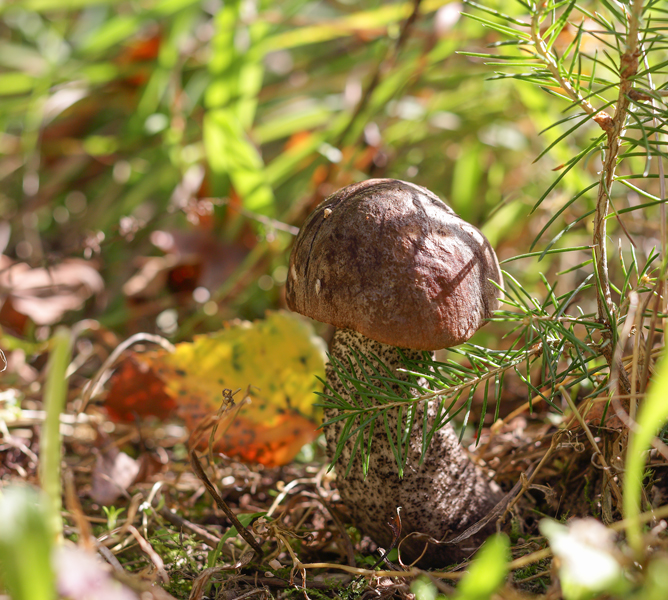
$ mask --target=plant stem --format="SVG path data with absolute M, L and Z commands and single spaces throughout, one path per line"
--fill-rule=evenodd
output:
M 614 115 L 610 123 L 603 127 L 607 136 L 607 147 L 598 192 L 593 239 L 597 271 L 604 298 L 598 297 L 598 318 L 609 330 L 612 326 L 607 315 L 613 313 L 613 306 L 611 298 L 606 249 L 606 225 L 610 202 L 610 193 L 614 180 L 616 166 L 630 103 L 629 93 L 633 86 L 633 80 L 638 68 L 638 59 L 640 54 L 638 46 L 638 31 L 643 5 L 642 0 L 635 0 L 629 18 L 626 50 L 620 59 L 620 73 L 619 92 Z
M 46 416 L 43 426 L 40 445 L 40 484 L 48 499 L 48 517 L 52 535 L 56 541 L 60 541 L 62 537 L 62 520 L 61 515 L 62 501 L 60 416 L 64 409 L 67 395 L 67 382 L 66 373 L 70 360 L 71 338 L 69 330 L 63 327 L 57 329 L 51 341 L 51 350 L 47 367 L 47 377 L 44 390 L 44 405 Z
M 638 60 L 640 53 L 638 45 L 638 31 L 643 6 L 641 0 L 635 0 L 629 18 L 626 42 L 626 49 L 620 60 L 620 73 L 619 92 L 614 115 L 609 125 L 604 128 L 607 138 L 607 145 L 598 192 L 594 225 L 593 240 L 597 274 L 602 294 L 597 294 L 598 318 L 606 327 L 603 333 L 604 340 L 612 340 L 612 328 L 615 324 L 610 322 L 608 315 L 614 315 L 614 308 L 611 297 L 607 257 L 607 216 L 610 204 L 610 192 L 614 181 L 617 162 L 630 104 L 629 94 L 633 86 L 633 80 L 638 68 Z M 626 393 L 631 393 L 631 385 L 624 367 L 619 366 L 620 382 Z M 606 346 L 604 355 L 608 364 L 612 369 L 614 351 L 611 343 Z
M 635 0 L 628 15 L 626 49 L 620 60 L 620 72 L 619 91 L 613 118 L 604 111 L 597 111 L 593 105 L 579 93 L 568 76 L 562 73 L 560 66 L 540 35 L 540 19 L 548 2 L 542 2 L 532 16 L 531 32 L 535 55 L 541 58 L 562 90 L 578 104 L 606 132 L 607 144 L 598 190 L 594 223 L 593 242 L 597 276 L 601 290 L 597 295 L 598 319 L 605 327 L 603 334 L 604 341 L 612 341 L 612 327 L 616 325 L 610 322 L 609 315 L 614 315 L 614 307 L 611 297 L 607 258 L 607 217 L 610 205 L 610 191 L 615 178 L 615 171 L 630 105 L 630 93 L 633 87 L 633 81 L 638 69 L 638 60 L 641 53 L 638 36 L 643 6 L 642 0 Z M 603 353 L 610 368 L 612 368 L 614 351 L 611 343 L 603 346 Z M 631 388 L 627 373 L 620 367 L 619 380 L 625 392 L 629 393 Z

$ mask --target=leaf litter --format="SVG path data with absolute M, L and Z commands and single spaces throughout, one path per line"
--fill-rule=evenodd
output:
M 94 401 L 85 414 L 75 415 L 76 397 L 80 397 L 85 378 L 73 376 L 69 411 L 61 416 L 65 447 L 65 464 L 81 504 L 80 519 L 68 504 L 65 533 L 69 537 L 81 532 L 77 521 L 84 518 L 111 576 L 131 587 L 121 593 L 183 598 L 287 597 L 299 590 L 308 597 L 340 595 L 344 590 L 365 596 L 412 598 L 411 584 L 422 571 L 401 563 L 395 552 L 379 548 L 348 524 L 319 440 L 307 444 L 295 458 L 258 462 L 242 436 L 235 438 L 236 448 L 224 448 L 210 442 L 236 430 L 234 423 L 243 417 L 244 426 L 261 430 L 288 405 L 284 384 L 270 388 L 268 382 L 281 376 L 260 368 L 282 360 L 293 366 L 303 348 L 291 338 L 296 331 L 312 336 L 294 316 L 278 312 L 255 324 L 233 323 L 220 333 L 206 336 L 176 346 L 177 363 L 163 348 L 123 357 L 108 385 L 106 402 Z M 522 387 L 509 376 L 499 421 L 484 428 L 477 448 L 471 447 L 479 461 L 494 470 L 503 489 L 520 491 L 498 520 L 500 529 L 510 535 L 513 575 L 504 588 L 509 595 L 514 586 L 535 593 L 553 585 L 550 552 L 537 526 L 544 514 L 559 518 L 620 516 L 605 506 L 611 488 L 583 429 L 574 417 L 560 417 L 536 400 L 530 405 L 513 391 Z M 4 484 L 14 480 L 37 481 L 35 454 L 43 414 L 38 411 L 15 411 L 8 400 L 0 403 L 3 426 L 0 475 Z M 219 378 L 207 381 L 234 353 L 234 345 L 246 337 L 250 348 L 243 358 L 245 389 L 220 388 Z M 588 417 L 599 446 L 612 449 L 623 430 L 614 420 L 597 429 Z M 444 591 L 465 573 L 467 562 L 427 575 Z M 303 400 L 295 403 L 314 431 L 319 415 L 309 404 L 313 390 L 305 386 Z M 666 467 L 659 467 L 650 490 L 651 504 L 660 505 L 666 496 L 661 481 Z M 220 500 L 214 501 L 189 464 L 189 447 Z M 259 560 L 237 529 L 241 526 L 263 549 Z M 261 339 L 278 354 L 269 358 L 257 344 Z M 239 519 L 236 527 L 217 502 L 221 502 Z M 154 378 L 149 386 L 141 371 L 147 366 Z M 261 389 L 271 390 L 262 409 Z M 475 398 L 472 410 L 481 410 L 482 398 Z M 305 380 L 318 381 L 306 370 L 300 376 Z M 192 386 L 193 396 L 185 400 L 183 391 Z M 589 403 L 583 399 L 577 406 L 583 411 Z M 243 415 L 243 410 L 252 408 L 258 412 Z M 322 350 L 315 351 L 322 366 Z

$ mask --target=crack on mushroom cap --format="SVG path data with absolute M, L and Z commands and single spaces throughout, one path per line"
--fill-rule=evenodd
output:
M 501 285 L 502 279 L 497 259 L 489 243 L 480 231 L 464 221 L 432 192 L 415 184 L 389 179 L 367 181 L 343 188 L 322 202 L 306 221 L 295 243 L 291 257 L 286 292 L 287 305 L 293 310 L 340 328 L 351 328 L 373 339 L 395 346 L 429 350 L 456 345 L 471 337 L 498 306 L 498 291 L 489 279 Z

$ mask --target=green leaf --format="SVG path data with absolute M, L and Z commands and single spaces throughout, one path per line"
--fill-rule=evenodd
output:
M 500 264 L 504 264 L 518 260 L 538 256 L 542 257 L 545 255 L 557 254 L 569 252 L 583 251 L 587 251 L 591 250 L 591 246 L 576 246 L 578 247 L 552 249 L 545 251 L 541 251 L 531 252 L 523 254 L 503 260 Z
M 474 14 L 468 13 L 461 13 L 465 16 L 473 20 L 480 22 L 484 26 L 499 32 L 515 38 L 528 42 L 532 39 L 529 33 L 519 31 L 510 27 L 505 26 Z
M 415 600 L 436 600 L 438 593 L 436 586 L 426 577 L 422 576 L 412 582 L 410 587 L 411 591 L 415 596 Z
M 55 580 L 51 561 L 54 542 L 52 531 L 51 518 L 48 499 L 31 488 L 23 487 L 9 487 L 0 493 L 0 514 L 2 522 L 0 529 L 0 588 L 4 587 L 13 600 L 52 600 L 56 599 Z
M 598 147 L 603 140 L 605 136 L 601 135 L 572 159 L 568 161 L 568 163 L 555 180 L 543 194 L 533 207 L 531 212 L 533 213 L 540 205 L 549 194 L 560 182 L 568 173 L 572 169 L 587 155 Z M 538 240 L 537 237 L 532 244 L 531 248 L 532 250 Z
M 97 5 L 114 4 L 119 0 L 23 0 L 21 4 L 21 8 L 31 11 L 39 11 L 37 12 L 59 10 L 57 11 L 76 10 Z M 0 8 L 0 13 L 5 9 L 10 7 L 10 4 L 6 4 Z
M 460 582 L 457 588 L 457 593 L 455 597 L 458 600 L 489 600 L 492 596 L 503 584 L 508 573 L 509 545 L 509 539 L 503 534 L 496 534 L 488 539 L 476 555 L 467 573 Z
M 131 37 L 139 28 L 143 20 L 141 16 L 136 14 L 131 14 L 127 15 L 116 15 L 97 30 L 93 30 L 81 44 L 78 49 L 82 54 L 95 54 L 100 53 L 115 45 L 120 43 Z
M 487 13 L 495 16 L 500 19 L 508 22 L 513 24 L 525 27 L 530 27 L 530 23 L 525 22 L 515 18 L 511 16 L 500 12 L 470 0 L 465 0 L 465 4 Z
M 650 388 L 646 398 L 639 410 L 636 426 L 630 430 L 623 490 L 623 503 L 624 517 L 628 520 L 627 535 L 630 544 L 639 555 L 643 549 L 641 526 L 638 519 L 641 509 L 641 497 L 645 467 L 647 460 L 647 451 L 650 447 L 652 440 L 657 434 L 660 429 L 668 420 L 668 368 L 668 359 L 664 356 L 657 369 L 657 373 L 654 381 Z
M 545 39 L 550 37 L 546 47 L 549 52 L 565 26 L 567 25 L 570 14 L 575 5 L 576 0 L 570 0 L 567 7 L 548 29 L 548 30 L 541 35 Z
M 474 221 L 477 216 L 474 212 L 479 205 L 475 201 L 482 173 L 482 146 L 478 143 L 461 145 L 460 154 L 455 163 L 450 197 L 454 209 L 465 221 Z
M 410 16 L 413 8 L 413 2 L 406 2 L 382 4 L 379 8 L 365 11 L 361 10 L 337 19 L 328 19 L 323 22 L 298 28 L 292 28 L 267 38 L 263 43 L 263 50 L 270 51 L 293 48 L 354 36 L 360 31 L 382 27 L 399 22 Z M 420 13 L 424 15 L 428 14 L 447 4 L 449 0 L 424 0 L 420 8 Z
M 267 181 L 261 156 L 245 134 L 234 111 L 229 109 L 215 109 L 208 112 L 204 119 L 204 140 L 207 157 L 212 170 L 216 173 L 228 176 L 246 208 L 260 214 L 272 214 L 274 210 L 274 197 L 272 189 Z
M 226 541 L 231 538 L 237 536 L 238 532 L 236 526 L 231 526 L 223 535 L 220 539 L 216 548 L 209 553 L 208 558 L 208 568 L 212 568 L 216 566 L 218 558 Z M 246 527 L 256 518 L 264 516 L 267 512 L 259 512 L 253 513 L 238 514 L 237 517 L 240 523 L 245 527 Z
M 27 74 L 16 72 L 8 72 L 4 73 L 0 73 L 0 96 L 4 96 L 27 93 L 33 89 L 35 82 L 34 78 Z
M 62 506 L 61 473 L 61 460 L 62 450 L 61 446 L 60 417 L 65 408 L 68 384 L 66 372 L 70 361 L 71 351 L 71 335 L 69 330 L 63 327 L 59 327 L 51 340 L 51 350 L 47 366 L 47 376 L 44 393 L 44 405 L 46 416 L 40 442 L 40 483 L 48 501 L 50 526 L 55 539 L 59 539 L 62 535 L 62 523 L 61 510 Z

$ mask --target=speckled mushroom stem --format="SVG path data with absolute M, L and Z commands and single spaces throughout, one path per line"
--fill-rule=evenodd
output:
M 392 532 L 387 524 L 396 515 L 397 507 L 401 507 L 402 537 L 418 532 L 437 540 L 447 540 L 475 524 L 493 508 L 500 498 L 500 489 L 469 458 L 460 444 L 452 426 L 448 425 L 436 432 L 421 464 L 422 434 L 422 418 L 434 419 L 436 408 L 431 402 L 426 415 L 421 404 L 411 437 L 403 479 L 399 477 L 396 462 L 384 428 L 375 426 L 368 473 L 365 479 L 359 452 L 348 475 L 343 477 L 354 446 L 353 438 L 347 442 L 339 459 L 337 486 L 353 522 L 376 542 L 387 548 L 392 540 Z M 335 334 L 330 351 L 332 356 L 347 364 L 351 349 L 364 354 L 379 367 L 373 355 L 379 357 L 398 379 L 407 379 L 398 369 L 402 366 L 399 349 L 370 339 L 352 330 L 338 329 Z M 430 544 L 419 564 L 424 567 L 441 567 L 464 559 L 471 555 L 494 529 L 493 523 L 458 545 L 438 545 Z M 402 561 L 407 565 L 417 559 L 424 551 L 425 539 L 413 535 L 400 544 Z M 333 458 L 344 421 L 339 421 L 325 429 L 329 456 Z M 349 397 L 332 367 L 328 364 L 326 374 L 328 383 L 341 395 Z M 388 414 L 390 429 L 396 431 L 398 408 Z M 402 353 L 409 358 L 422 359 L 421 351 L 403 349 Z M 338 415 L 338 410 L 326 409 L 325 420 Z

